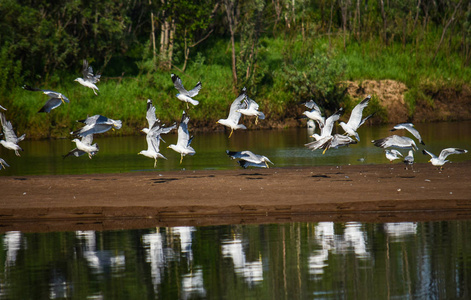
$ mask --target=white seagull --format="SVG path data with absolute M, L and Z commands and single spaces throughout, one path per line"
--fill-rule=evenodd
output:
M 411 123 L 402 123 L 392 127 L 394 128 L 389 131 L 401 130 L 399 129 L 404 129 L 410 132 L 421 144 L 425 145 L 425 144 L 422 139 L 420 134 L 417 129 L 415 129 L 413 124 Z
M 433 166 L 439 166 L 441 171 L 442 167 L 449 160 L 446 160 L 447 157 L 452 154 L 463 154 L 468 152 L 468 151 L 464 149 L 454 148 L 446 148 L 441 151 L 439 156 L 438 157 L 436 156 L 432 153 L 424 149 L 423 150 L 423 154 L 428 154 L 432 158 L 428 161 L 431 162 Z
M 160 122 L 161 121 L 157 120 L 150 129 L 147 130 L 146 135 L 146 139 L 148 147 L 147 150 L 143 150 L 138 153 L 139 154 L 154 159 L 154 169 L 156 166 L 157 162 L 157 158 L 161 158 L 166 159 L 159 151 L 160 143 L 160 135 L 162 132 L 162 127 L 160 126 Z
M 343 129 L 348 136 L 352 136 L 356 138 L 358 142 L 360 139 L 358 133 L 356 132 L 361 125 L 373 115 L 373 114 L 370 115 L 362 119 L 362 113 L 364 109 L 368 104 L 372 96 L 368 95 L 365 99 L 355 106 L 351 113 L 349 120 L 347 123 L 341 122 L 339 124 Z
M 196 153 L 195 151 L 190 145 L 193 139 L 193 135 L 190 139 L 190 137 L 188 129 L 189 116 L 183 111 L 182 119 L 178 128 L 178 135 L 177 144 L 172 144 L 168 146 L 168 147 L 181 154 L 181 158 L 180 163 L 181 164 L 184 156 L 189 155 L 193 155 Z
M 5 169 L 6 167 L 10 167 L 6 162 L 4 159 L 0 158 L 0 171 L 3 167 Z
M 238 110 L 243 108 L 242 104 L 241 103 L 246 97 L 246 90 L 245 86 L 242 90 L 241 94 L 235 99 L 231 105 L 229 113 L 227 119 L 220 119 L 216 122 L 227 127 L 231 128 L 231 132 L 229 136 L 229 138 L 231 137 L 234 130 L 241 129 L 247 129 L 245 128 L 247 127 L 242 124 L 238 124 L 241 114 Z
M 391 149 L 393 150 L 386 149 L 385 151 L 385 155 L 386 157 L 392 164 L 393 160 L 400 159 L 398 158 L 403 157 L 402 153 L 395 149 Z
M 411 166 L 412 170 L 413 168 L 414 161 L 413 150 L 409 150 L 408 154 L 405 158 L 404 156 L 404 161 L 403 161 L 406 165 L 406 169 L 408 169 L 408 166 Z
M 189 91 L 185 89 L 179 76 L 175 75 L 176 74 L 171 74 L 171 77 L 175 88 L 180 92 L 176 94 L 176 95 L 178 99 L 182 101 L 187 103 L 187 109 L 189 108 L 188 103 L 190 103 L 195 106 L 199 104 L 199 101 L 198 101 L 192 98 L 197 95 L 202 87 L 202 85 L 200 81 L 199 81 L 193 89 Z
M 78 130 L 70 133 L 76 135 L 83 137 L 89 134 L 96 134 L 105 132 L 111 129 L 115 130 L 115 129 L 119 130 L 122 126 L 122 120 L 115 120 L 105 117 L 101 115 L 95 115 L 84 120 L 78 120 L 78 121 L 86 124 L 85 126 Z
M 250 166 L 264 167 L 269 168 L 268 163 L 274 164 L 265 156 L 256 154 L 252 152 L 247 150 L 238 152 L 226 150 L 226 154 L 232 158 L 233 159 L 239 159 L 247 162 L 250 163 Z M 247 167 L 242 166 L 245 168 Z
M 84 59 L 83 62 L 83 66 L 82 70 L 83 78 L 77 78 L 73 81 L 78 81 L 80 84 L 84 86 L 92 89 L 95 95 L 99 95 L 95 92 L 100 90 L 97 88 L 96 84 L 100 79 L 101 75 L 99 74 L 95 75 L 93 74 L 93 70 L 91 66 L 89 66 L 88 61 Z
M 25 85 L 24 84 L 23 89 L 30 91 L 41 91 L 46 95 L 50 97 L 50 98 L 45 104 L 38 112 L 41 113 L 41 112 L 48 113 L 52 110 L 58 107 L 63 103 L 68 103 L 70 102 L 68 98 L 66 97 L 61 93 L 50 90 L 46 90 L 30 87 L 32 86 Z
M 92 145 L 93 139 L 93 134 L 90 134 L 83 136 L 81 140 L 80 140 L 76 138 L 71 141 L 75 142 L 77 148 L 72 150 L 68 154 L 64 156 L 64 158 L 70 155 L 74 155 L 74 156 L 78 157 L 84 154 L 84 153 L 88 153 L 89 158 L 92 159 L 92 156 L 96 154 L 99 150 L 99 148 L 97 144 L 96 143 Z
M 247 95 L 245 99 L 244 98 L 244 103 L 245 107 L 243 108 L 238 109 L 237 112 L 247 116 L 256 116 L 255 124 L 257 124 L 259 119 L 261 120 L 265 119 L 265 117 L 264 113 L 258 110 L 259 109 L 259 105 L 252 99 L 250 99 Z
M 388 148 L 392 147 L 394 148 L 409 149 L 416 150 L 418 149 L 414 141 L 410 138 L 401 136 L 393 135 L 385 138 L 376 140 L 372 140 L 372 142 L 375 146 L 383 148 Z
M 321 129 L 324 127 L 325 119 L 326 118 L 322 116 L 322 113 L 318 105 L 312 100 L 311 100 L 303 104 L 310 109 L 312 110 L 310 111 L 304 111 L 303 114 L 304 115 L 308 118 L 314 121 L 316 121 Z
M 154 105 L 153 104 L 151 99 L 147 99 L 147 109 L 146 118 L 148 122 L 148 128 L 143 128 L 142 131 L 147 134 L 152 127 L 154 126 L 155 122 L 160 122 L 160 121 L 156 116 L 156 109 Z M 176 123 L 169 127 L 163 127 L 164 125 L 161 126 L 161 130 L 159 135 L 158 135 L 160 139 L 164 142 L 166 142 L 162 139 L 161 134 L 166 134 L 175 128 L 176 128 Z
M 24 140 L 25 136 L 25 134 L 24 134 L 18 138 L 13 129 L 11 122 L 6 120 L 5 116 L 4 114 L 0 112 L 0 120 L 5 138 L 5 140 L 0 140 L 0 144 L 1 144 L 6 148 L 12 150 L 14 150 L 16 155 L 20 156 L 19 152 L 17 151 L 23 151 L 23 149 L 17 143 L 23 140 Z

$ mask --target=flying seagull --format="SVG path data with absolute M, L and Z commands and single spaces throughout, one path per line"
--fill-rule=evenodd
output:
M 93 74 L 93 70 L 91 66 L 89 66 L 88 61 L 84 59 L 83 62 L 83 66 L 82 70 L 83 78 L 77 78 L 73 81 L 78 81 L 80 84 L 84 86 L 92 89 L 96 96 L 97 95 L 98 95 L 96 91 L 99 91 L 98 86 L 97 88 L 96 84 L 100 79 L 101 75 L 99 74 L 95 75 Z
M 253 99 L 250 99 L 247 95 L 244 100 L 244 103 L 245 107 L 243 108 L 238 109 L 237 112 L 247 116 L 256 116 L 255 124 L 257 124 L 259 119 L 261 120 L 265 119 L 265 116 L 263 112 L 259 111 L 258 112 L 259 106 Z
M 160 121 L 156 116 L 156 109 L 154 105 L 152 104 L 152 100 L 148 98 L 147 103 L 147 109 L 146 118 L 148 122 L 148 128 L 143 128 L 142 131 L 147 134 L 152 127 L 154 126 L 155 122 L 161 122 Z M 157 136 L 164 142 L 166 142 L 162 139 L 161 134 L 166 134 L 168 133 L 175 128 L 176 128 L 176 123 L 169 127 L 162 127 L 165 125 L 162 125 L 160 129 L 160 134 Z
M 312 100 L 311 100 L 303 104 L 308 108 L 312 110 L 310 111 L 304 111 L 303 114 L 304 115 L 308 118 L 314 121 L 316 121 L 321 129 L 324 127 L 325 119 L 326 118 L 322 116 L 322 113 L 318 105 Z
M 442 170 L 443 166 L 449 160 L 446 160 L 447 157 L 452 154 L 463 154 L 468 152 L 468 151 L 464 149 L 454 148 L 446 148 L 441 151 L 438 157 L 436 156 L 432 153 L 424 149 L 423 150 L 423 154 L 427 154 L 432 157 L 429 161 L 434 166 L 440 167 L 440 170 Z
M 77 148 L 72 150 L 68 154 L 64 156 L 64 158 L 70 155 L 74 155 L 74 156 L 78 157 L 84 154 L 84 153 L 88 153 L 89 158 L 92 159 L 92 156 L 96 154 L 99 150 L 99 148 L 97 144 L 96 143 L 92 145 L 93 139 L 93 134 L 88 134 L 84 136 L 83 136 L 81 140 L 77 138 L 73 139 L 72 142 L 75 142 Z
M 274 164 L 265 156 L 256 154 L 252 152 L 247 150 L 238 152 L 226 150 L 226 154 L 232 158 L 233 159 L 239 159 L 247 162 L 251 164 L 250 166 L 254 166 L 263 167 L 269 168 L 268 163 Z
M 41 113 L 41 112 L 48 113 L 52 110 L 58 107 L 63 103 L 68 103 L 70 102 L 68 98 L 66 97 L 61 93 L 50 90 L 46 90 L 30 87 L 32 86 L 25 85 L 24 84 L 23 89 L 30 91 L 41 91 L 50 98 L 45 104 L 38 112 Z
M 414 141 L 410 138 L 401 136 L 393 135 L 385 138 L 376 140 L 372 140 L 372 142 L 375 146 L 383 148 L 388 148 L 393 147 L 391 148 L 411 149 L 416 150 L 418 149 Z
M 408 155 L 406 157 L 405 156 L 403 161 L 406 165 L 406 169 L 408 169 L 408 166 L 411 166 L 412 170 L 413 168 L 414 161 L 413 150 L 409 150 Z
M 404 129 L 410 132 L 421 144 L 425 145 L 425 144 L 422 139 L 420 134 L 417 129 L 415 129 L 413 124 L 411 123 L 402 123 L 392 127 L 394 128 L 389 131 L 401 130 L 399 129 Z
M 6 167 L 10 167 L 6 162 L 4 159 L 0 158 L 0 171 L 3 167 L 5 169 Z
M 229 136 L 229 139 L 232 135 L 234 130 L 241 129 L 247 129 L 245 128 L 247 127 L 242 124 L 238 124 L 241 114 L 238 110 L 243 108 L 242 104 L 241 103 L 246 97 L 246 89 L 245 86 L 242 90 L 241 94 L 235 99 L 231 105 L 229 113 L 227 119 L 220 119 L 216 122 L 218 123 L 228 127 L 231 128 L 231 132 Z
M 20 156 L 19 152 L 17 151 L 23 151 L 23 149 L 17 143 L 23 140 L 24 140 L 25 136 L 25 134 L 24 134 L 18 138 L 13 129 L 11 122 L 6 120 L 5 116 L 4 114 L 0 112 L 0 120 L 5 138 L 5 140 L 0 140 L 0 144 L 1 144 L 6 148 L 12 150 L 14 150 L 16 155 Z
M 188 103 L 190 103 L 195 106 L 199 104 L 199 101 L 192 99 L 194 96 L 198 95 L 199 92 L 202 87 L 202 85 L 200 81 L 199 81 L 193 89 L 189 91 L 185 89 L 179 76 L 175 75 L 176 74 L 171 74 L 171 77 L 175 88 L 180 92 L 176 94 L 176 95 L 178 99 L 182 101 L 187 103 L 187 109 L 189 108 Z
M 154 169 L 156 166 L 157 162 L 157 158 L 161 158 L 166 159 L 159 151 L 160 143 L 160 135 L 162 132 L 162 128 L 160 122 L 160 120 L 156 120 L 153 124 L 151 128 L 147 130 L 146 135 L 146 139 L 148 147 L 147 150 L 143 150 L 138 153 L 139 154 L 154 159 Z
M 122 126 L 122 120 L 115 120 L 105 117 L 101 115 L 95 115 L 91 117 L 88 117 L 84 120 L 78 120 L 78 121 L 86 124 L 85 126 L 78 130 L 70 133 L 76 135 L 83 137 L 89 134 L 96 134 L 105 132 L 111 129 L 120 129 Z
M 184 110 L 183 113 L 181 121 L 178 128 L 178 135 L 177 144 L 172 144 L 168 146 L 168 147 L 181 154 L 181 158 L 180 163 L 181 164 L 184 156 L 189 155 L 193 155 L 197 152 L 190 146 L 194 136 L 190 137 L 188 129 L 188 123 L 190 119 L 188 115 L 187 115 Z
M 245 169 L 249 167 L 269 168 L 267 163 L 255 163 L 243 160 L 238 160 L 237 163 L 242 167 Z
M 399 151 L 395 149 L 388 150 L 390 149 L 386 149 L 385 151 L 385 155 L 386 157 L 392 164 L 393 160 L 399 159 L 399 158 L 404 156 Z
M 343 129 L 348 136 L 353 136 L 358 140 L 356 141 L 360 141 L 360 139 L 358 133 L 356 132 L 361 125 L 367 120 L 374 115 L 372 114 L 362 119 L 362 114 L 364 109 L 368 104 L 372 96 L 368 95 L 365 99 L 355 106 L 351 113 L 349 120 L 347 123 L 341 122 L 339 124 Z
M 343 108 L 341 108 L 326 119 L 324 125 L 321 129 L 321 134 L 319 135 L 315 133 L 311 136 L 316 140 L 304 145 L 311 150 L 324 149 L 323 154 L 330 148 L 336 148 L 357 142 L 347 136 L 343 136 L 338 134 L 332 135 L 332 132 L 335 121 L 338 121 L 343 111 Z

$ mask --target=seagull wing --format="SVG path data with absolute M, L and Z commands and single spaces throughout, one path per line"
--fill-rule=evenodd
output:
M 152 100 L 148 99 L 147 102 L 147 109 L 146 118 L 148 122 L 149 129 L 153 127 L 154 123 L 158 120 L 156 116 L 156 109 L 152 102 Z
M 188 128 L 189 116 L 184 112 L 182 116 L 182 119 L 178 129 L 178 134 L 177 145 L 181 147 L 186 148 L 189 144 L 190 138 Z
M 356 131 L 362 122 L 362 113 L 364 109 L 368 104 L 372 96 L 368 96 L 358 104 L 355 107 L 352 111 L 349 120 L 347 124 L 348 125 L 355 131 Z
M 383 148 L 395 147 L 400 148 L 418 148 L 415 146 L 415 142 L 411 139 L 407 137 L 397 136 L 398 135 L 394 135 L 381 139 L 372 141 L 375 145 L 375 146 Z
M 247 150 L 241 152 L 240 159 L 242 159 L 249 162 L 256 163 L 262 163 L 262 156 L 260 155 L 255 154 L 252 152 Z
M 4 114 L 0 112 L 0 118 L 1 124 L 3 128 L 3 132 L 5 136 L 5 140 L 8 142 L 12 142 L 16 144 L 21 140 L 19 139 L 18 139 L 13 129 L 13 127 L 10 121 L 7 121 Z M 20 139 L 22 140 L 24 137 Z
M 424 149 L 422 150 L 423 154 L 428 155 L 432 158 L 437 158 L 437 156 L 430 152 Z
M 303 104 L 306 106 L 306 107 L 312 110 L 313 109 L 319 112 L 320 114 L 321 112 L 321 111 L 318 105 L 312 100 L 309 101 Z
M 93 74 L 93 68 L 90 66 L 89 65 L 88 61 L 84 59 L 83 62 L 82 75 L 83 73 L 83 79 L 90 82 L 94 84 L 98 82 L 101 76 L 101 75 L 98 74 L 96 75 Z
M 81 140 L 85 145 L 90 146 L 92 144 L 93 140 L 93 134 L 90 134 L 83 136 Z
M 440 160 L 445 160 L 447 157 L 448 156 L 452 154 L 462 154 L 467 153 L 467 150 L 455 148 L 447 148 L 445 149 L 444 149 L 440 152 L 439 157 Z
M 45 104 L 38 112 L 40 113 L 43 112 L 48 113 L 52 110 L 60 106 L 62 102 L 63 101 L 59 98 L 50 98 Z
M 236 111 L 243 108 L 243 101 L 245 100 L 246 96 L 245 91 L 243 91 L 233 102 L 231 105 L 228 117 L 227 119 L 234 123 L 234 124 L 238 124 L 239 120 L 241 116 L 241 113 Z
M 171 74 L 171 76 L 174 86 L 179 92 L 179 93 L 183 94 L 188 95 L 188 91 L 185 89 L 179 76 L 175 75 L 176 74 Z
M 422 139 L 420 134 L 417 129 L 415 129 L 414 125 L 411 123 L 402 123 L 397 125 L 390 131 L 401 130 L 399 129 L 404 129 L 410 132 L 421 144 L 425 145 Z
M 187 92 L 187 94 L 189 97 L 193 97 L 197 95 L 202 87 L 202 85 L 200 81 L 199 81 L 193 89 Z
M 327 136 L 331 135 L 333 128 L 334 122 L 339 120 L 340 117 L 343 111 L 343 108 L 340 108 L 339 110 L 329 117 L 327 119 L 325 122 L 324 126 L 321 131 L 321 136 Z

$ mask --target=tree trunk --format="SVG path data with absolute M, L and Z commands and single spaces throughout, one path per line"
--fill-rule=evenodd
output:
M 444 26 L 439 44 L 438 45 L 433 58 L 433 60 L 434 62 L 436 58 L 440 48 L 443 42 L 444 38 L 445 35 L 448 28 L 455 19 L 456 12 L 457 12 L 459 7 L 461 6 L 462 0 L 460 0 L 458 4 L 456 5 L 452 15 L 445 26 Z
M 153 53 L 153 60 L 154 66 L 155 68 L 156 50 L 156 44 L 155 33 L 154 16 L 152 8 L 151 9 L 151 36 Z M 152 0 L 149 0 L 149 6 L 153 5 L 152 4 Z
M 384 6 L 384 1 L 382 0 L 380 0 L 381 14 L 381 15 L 383 22 L 383 40 L 386 45 L 388 45 L 387 32 L 387 20 L 385 11 Z
M 233 87 L 235 91 L 237 88 L 237 82 L 238 80 L 237 75 L 236 62 L 235 41 L 235 37 L 236 23 L 234 9 L 234 0 L 224 0 L 224 2 L 226 10 L 226 14 L 228 19 L 229 29 L 231 37 L 232 61 Z

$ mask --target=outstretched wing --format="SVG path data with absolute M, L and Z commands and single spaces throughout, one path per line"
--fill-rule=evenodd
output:
M 202 87 L 202 85 L 200 81 L 199 81 L 192 90 L 188 91 L 188 94 L 186 94 L 190 97 L 193 97 L 197 95 L 201 89 Z
M 176 74 L 171 74 L 171 76 L 174 86 L 179 92 L 180 93 L 186 95 L 188 94 L 188 91 L 185 89 L 179 76 L 175 75 Z
M 93 70 L 91 66 L 90 67 L 88 61 L 84 59 L 83 62 L 82 75 L 83 73 L 83 79 L 90 82 L 94 84 L 98 82 L 101 76 L 101 75 L 98 74 L 96 75 L 93 74 Z
M 467 153 L 467 150 L 455 148 L 446 148 L 441 151 L 439 157 L 440 160 L 445 160 L 447 157 L 448 156 L 452 154 L 462 154 Z
M 12 142 L 16 144 L 19 140 L 16 135 L 13 129 L 11 122 L 6 120 L 6 118 L 4 114 L 0 112 L 0 121 L 3 128 L 3 132 L 5 136 L 5 140 L 8 142 Z
M 152 127 L 157 120 L 158 120 L 156 116 L 156 109 L 154 105 L 153 104 L 151 99 L 148 99 L 147 102 L 147 109 L 146 118 L 148 122 L 149 129 L 152 128 Z
M 417 129 L 415 129 L 414 125 L 411 123 L 400 123 L 402 124 L 398 124 L 391 129 L 391 131 L 400 130 L 400 129 L 404 129 L 410 132 L 421 144 L 425 145 L 425 144 L 422 139 L 420 134 Z
M 349 120 L 347 124 L 351 128 L 356 131 L 362 122 L 362 113 L 364 109 L 368 104 L 372 96 L 368 96 L 358 104 L 355 107 L 352 111 Z
M 178 134 L 177 145 L 182 147 L 185 148 L 189 145 L 190 138 L 188 128 L 189 117 L 184 111 L 182 117 L 178 130 Z

